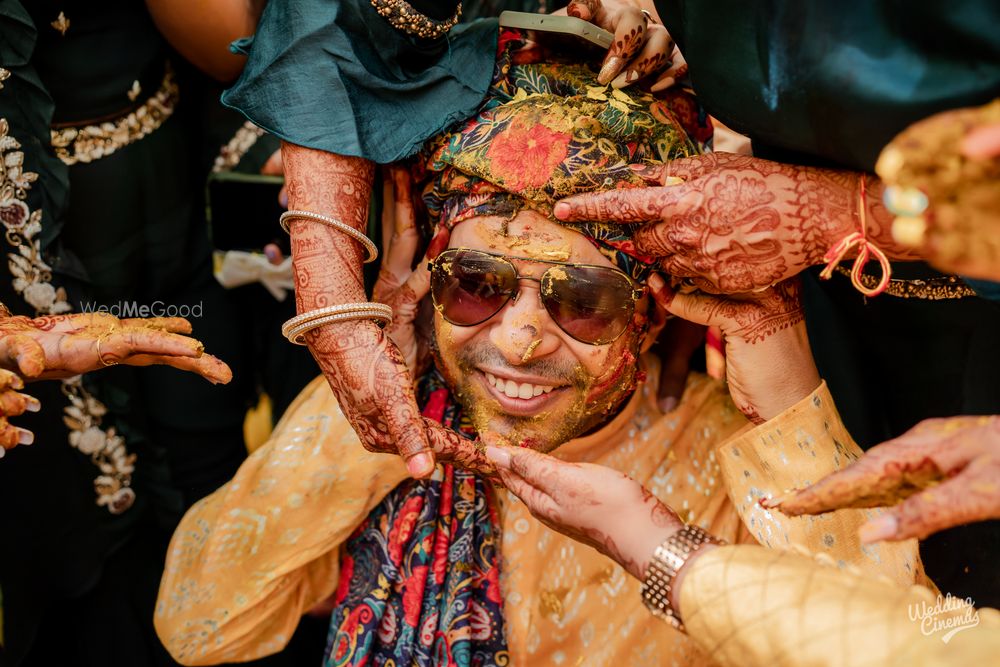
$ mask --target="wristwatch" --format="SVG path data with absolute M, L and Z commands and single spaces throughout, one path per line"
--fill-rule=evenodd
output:
M 673 534 L 657 547 L 647 567 L 641 590 L 643 602 L 652 614 L 665 621 L 678 630 L 685 631 L 678 612 L 670 605 L 670 592 L 675 576 L 689 557 L 707 544 L 721 545 L 725 543 L 696 526 L 688 525 Z

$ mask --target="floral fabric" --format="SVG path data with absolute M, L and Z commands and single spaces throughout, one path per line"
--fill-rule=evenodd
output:
M 502 32 L 494 81 L 479 113 L 471 120 L 429 142 L 418 172 L 427 171 L 430 181 L 423 192 L 431 223 L 451 228 L 465 219 L 488 215 L 512 216 L 528 207 L 552 218 L 552 208 L 558 199 L 575 194 L 648 185 L 638 170 L 702 152 L 711 140 L 711 126 L 691 94 L 676 89 L 656 95 L 638 90 L 621 91 L 597 84 L 595 72 L 585 65 L 537 62 L 542 54 L 523 50 L 524 42 L 517 31 Z M 590 222 L 569 225 L 592 240 L 610 259 L 638 280 L 647 275 L 653 259 L 638 252 L 631 241 L 633 226 Z
M 498 521 L 486 482 L 472 473 L 440 465 L 430 480 L 409 480 L 396 487 L 352 534 L 342 551 L 341 570 L 325 660 L 325 666 L 498 667 L 509 663 L 499 582 L 498 553 Z M 423 380 L 424 414 L 470 437 L 473 433 L 436 372 Z

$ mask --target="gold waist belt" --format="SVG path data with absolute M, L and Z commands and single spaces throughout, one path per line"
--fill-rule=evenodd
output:
M 178 101 L 179 91 L 172 68 L 168 64 L 161 84 L 156 93 L 135 109 L 118 118 L 90 125 L 61 127 L 51 130 L 51 141 L 57 157 L 66 164 L 88 163 L 106 156 L 148 135 L 160 127 L 173 112 Z

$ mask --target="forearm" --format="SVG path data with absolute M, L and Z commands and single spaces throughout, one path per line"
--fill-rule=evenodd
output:
M 690 557 L 676 577 L 672 602 L 686 624 L 687 634 L 720 664 L 747 667 L 782 664 L 839 665 L 940 665 L 942 638 L 950 627 L 980 625 L 963 632 L 951 646 L 950 664 L 977 664 L 962 659 L 958 653 L 980 642 L 994 641 L 1000 621 L 995 610 L 933 609 L 937 600 L 928 588 L 897 586 L 794 553 L 768 550 L 752 545 L 736 545 L 703 550 Z M 930 615 L 920 615 L 930 607 Z
M 245 63 L 245 57 L 231 53 L 228 47 L 233 40 L 253 34 L 265 2 L 261 0 L 212 0 L 194 3 L 177 0 L 146 0 L 147 7 L 159 30 L 173 47 L 190 62 L 207 74 L 222 82 L 229 82 L 238 77 Z

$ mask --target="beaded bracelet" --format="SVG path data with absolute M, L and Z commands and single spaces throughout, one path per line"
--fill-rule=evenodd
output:
M 290 233 L 289 224 L 291 219 L 303 219 L 318 222 L 335 229 L 349 236 L 360 243 L 366 249 L 368 256 L 364 263 L 370 263 L 378 257 L 378 250 L 374 243 L 363 233 L 344 223 L 331 217 L 303 210 L 289 210 L 280 215 L 279 224 L 286 233 Z
M 361 302 L 336 305 L 312 310 L 289 319 L 282 325 L 282 333 L 291 343 L 299 345 L 305 345 L 304 334 L 313 329 L 335 322 L 359 319 L 371 319 L 385 323 L 391 322 L 393 313 L 391 307 L 385 304 L 370 302 Z

